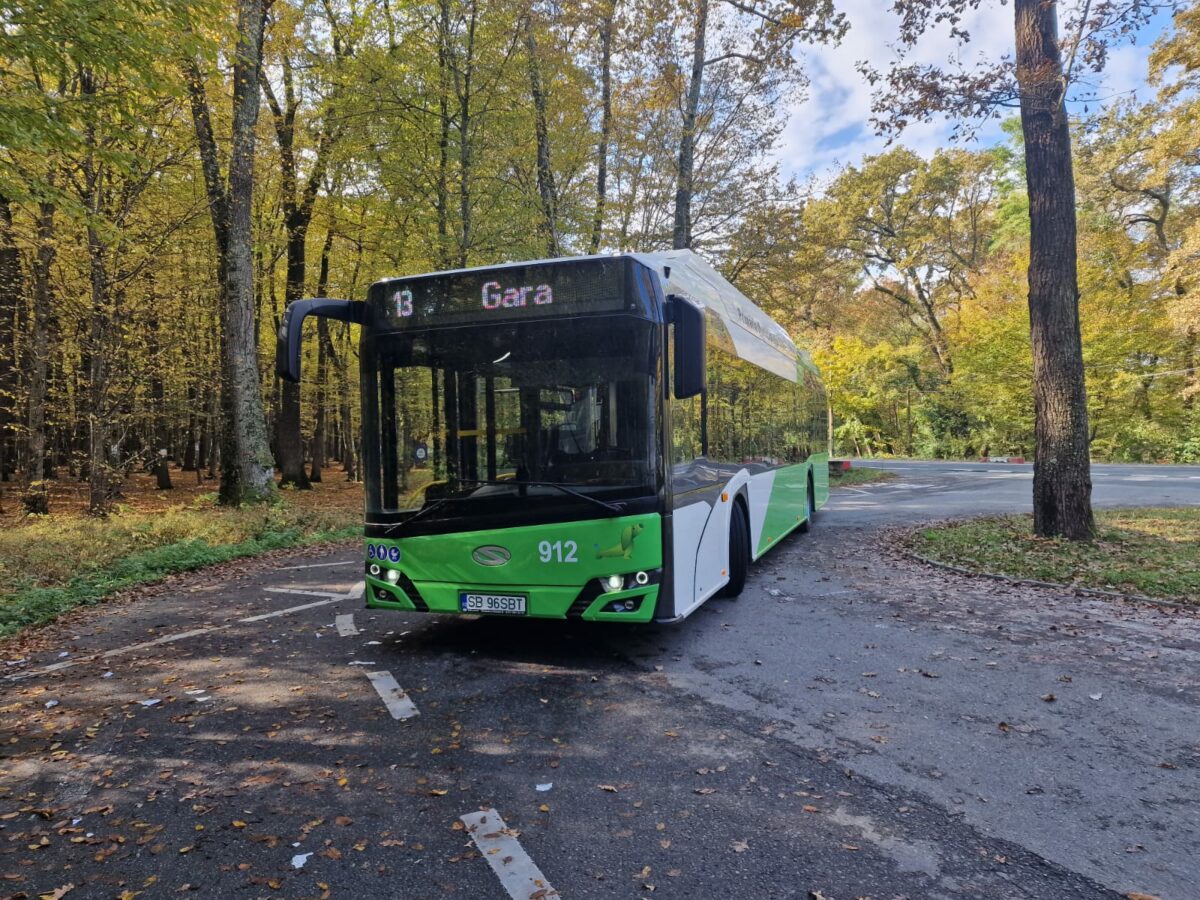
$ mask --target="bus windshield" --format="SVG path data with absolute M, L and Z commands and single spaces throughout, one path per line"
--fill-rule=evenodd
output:
M 583 505 L 654 494 L 657 463 L 655 388 L 657 373 L 656 327 L 650 321 L 618 314 L 375 334 L 364 345 L 367 512 L 379 522 L 399 522 L 440 509 L 437 518 L 563 504 Z

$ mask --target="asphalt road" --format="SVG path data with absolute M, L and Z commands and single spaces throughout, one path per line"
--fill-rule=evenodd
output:
M 376 613 L 361 608 L 356 547 L 192 574 L 133 600 L 86 612 L 6 650 L 0 704 L 0 886 L 33 897 L 72 885 L 67 897 L 321 897 L 912 897 L 1108 897 L 1133 892 L 1191 900 L 1200 884 L 1200 639 L 1195 615 L 933 573 L 879 549 L 876 530 L 885 524 L 1028 506 L 1028 475 L 1018 467 L 889 463 L 904 472 L 898 483 L 839 490 L 811 533 L 787 540 L 756 568 L 742 599 L 713 601 L 681 625 L 636 629 Z M 1114 469 L 1095 472 L 1098 503 L 1200 503 L 1200 470 Z

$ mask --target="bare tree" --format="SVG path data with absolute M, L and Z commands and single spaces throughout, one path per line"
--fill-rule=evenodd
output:
M 255 306 L 251 224 L 256 129 L 260 102 L 260 74 L 265 13 L 270 0 L 238 0 L 238 38 L 233 67 L 233 116 L 228 183 L 221 177 L 219 155 L 199 63 L 191 58 L 184 65 L 218 253 L 222 330 L 222 398 L 223 416 L 220 499 L 225 505 L 269 498 L 274 491 L 273 468 L 262 401 L 254 323 Z

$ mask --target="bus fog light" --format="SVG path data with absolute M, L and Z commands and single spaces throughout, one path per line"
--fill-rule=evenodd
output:
M 375 564 L 371 564 L 368 571 L 373 576 L 377 577 L 381 574 L 381 569 L 379 565 Z
M 624 578 L 620 575 L 611 575 L 602 581 L 606 589 L 611 592 L 620 591 L 624 586 Z
M 387 581 L 392 584 L 396 584 L 398 581 L 401 573 L 395 569 L 388 569 L 386 576 Z
M 627 599 L 623 604 L 625 611 L 633 611 L 636 605 L 636 601 L 632 599 Z
M 644 585 L 648 583 L 649 579 L 649 575 L 644 571 L 638 571 L 634 577 L 634 579 L 637 585 Z

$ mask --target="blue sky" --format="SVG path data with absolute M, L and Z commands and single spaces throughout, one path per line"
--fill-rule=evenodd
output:
M 865 156 L 883 151 L 887 140 L 874 135 L 871 125 L 871 90 L 854 67 L 859 60 L 869 60 L 882 69 L 893 56 L 889 46 L 897 38 L 890 0 L 841 0 L 851 22 L 850 32 L 838 47 L 805 48 L 803 59 L 811 81 L 806 98 L 793 105 L 777 154 L 784 177 L 827 179 L 836 167 L 857 163 Z M 1146 89 L 1148 55 L 1152 42 L 1170 26 L 1170 16 L 1161 13 L 1138 37 L 1136 45 L 1124 44 L 1114 47 L 1102 80 L 1093 86 L 1100 99 L 1127 96 L 1134 91 L 1147 100 L 1153 93 Z M 1012 3 L 1001 4 L 999 0 L 986 0 L 981 9 L 970 14 L 965 24 L 973 39 L 961 54 L 966 61 L 982 57 L 993 59 L 1012 51 Z M 909 126 L 899 141 L 925 155 L 950 143 L 952 123 L 942 120 Z M 943 65 L 956 48 L 946 29 L 926 36 L 912 54 L 913 60 Z M 998 121 L 985 124 L 976 137 L 979 145 L 991 144 L 1002 138 Z

